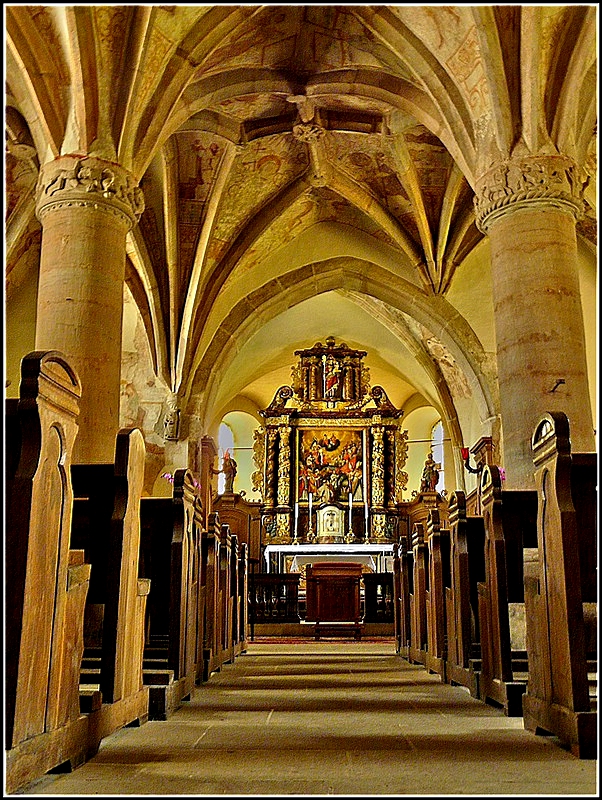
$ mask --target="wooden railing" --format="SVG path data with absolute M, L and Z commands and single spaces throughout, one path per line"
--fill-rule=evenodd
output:
M 249 576 L 249 620 L 251 628 L 251 637 L 253 635 L 255 623 L 296 623 L 300 622 L 299 609 L 299 588 L 300 574 L 269 573 L 267 574 L 253 574 Z
M 365 573 L 362 577 L 364 588 L 364 623 L 392 623 L 394 619 L 393 580 L 393 573 Z

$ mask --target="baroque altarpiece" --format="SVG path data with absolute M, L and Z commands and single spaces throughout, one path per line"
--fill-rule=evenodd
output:
M 401 426 L 402 412 L 391 404 L 383 387 L 370 385 L 369 370 L 363 362 L 367 352 L 353 349 L 331 337 L 307 349 L 295 351 L 298 362 L 292 369 L 292 385 L 279 387 L 269 406 L 261 412 L 266 423 L 255 432 L 254 455 L 256 470 L 253 476 L 254 489 L 261 494 L 264 545 L 311 544 L 338 545 L 344 544 L 363 545 L 392 543 L 396 537 L 399 504 L 409 476 L 403 471 L 407 456 L 407 432 Z

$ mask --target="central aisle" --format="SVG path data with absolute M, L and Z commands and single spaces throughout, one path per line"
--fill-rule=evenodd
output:
M 97 756 L 70 774 L 43 777 L 20 794 L 195 795 L 439 795 L 596 794 L 596 762 L 580 761 L 560 748 L 553 739 L 536 736 L 522 729 L 522 718 L 511 718 L 471 697 L 464 689 L 442 684 L 439 678 L 395 655 L 393 641 L 275 643 L 251 642 L 246 652 L 196 690 L 192 700 L 168 719 L 122 730 L 104 740 Z

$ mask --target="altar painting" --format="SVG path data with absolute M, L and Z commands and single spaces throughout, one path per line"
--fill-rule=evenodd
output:
M 350 429 L 330 428 L 308 428 L 298 430 L 298 455 L 297 498 L 299 502 L 308 502 L 310 493 L 314 504 L 329 503 L 348 503 L 350 492 L 353 501 L 364 502 L 364 480 L 363 431 Z

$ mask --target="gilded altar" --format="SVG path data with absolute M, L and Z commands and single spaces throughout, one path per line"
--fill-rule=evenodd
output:
M 292 367 L 292 385 L 280 386 L 268 407 L 261 412 L 265 424 L 255 433 L 254 456 L 256 470 L 253 476 L 254 487 L 262 497 L 262 539 L 265 546 L 297 544 L 350 546 L 391 543 L 397 539 L 399 508 L 408 477 L 403 470 L 407 456 L 407 432 L 401 426 L 402 412 L 393 405 L 382 386 L 370 386 L 368 369 L 363 362 L 367 352 L 353 349 L 329 336 L 324 344 L 318 342 L 312 348 L 295 351 L 299 363 Z

